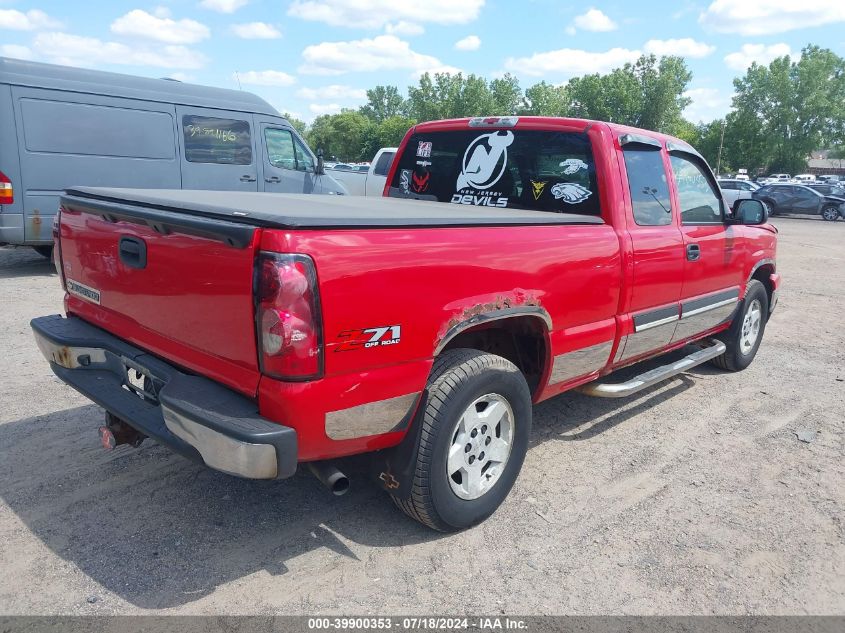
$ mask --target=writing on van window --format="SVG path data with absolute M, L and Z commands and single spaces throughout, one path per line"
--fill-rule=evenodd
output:
M 182 119 L 185 157 L 188 162 L 201 163 L 242 165 L 252 164 L 252 143 L 249 124 L 247 121 L 195 115 L 185 115 Z
M 233 142 L 237 142 L 238 138 L 236 134 L 233 131 L 219 128 L 204 128 L 194 125 L 186 126 L 186 131 L 192 138 L 198 136 L 210 136 L 222 141 Z

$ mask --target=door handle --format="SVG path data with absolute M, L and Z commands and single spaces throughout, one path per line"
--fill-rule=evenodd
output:
M 122 236 L 119 241 L 119 259 L 128 267 L 138 269 L 142 269 L 146 267 L 147 261 L 147 253 L 146 244 L 143 239 L 126 236 Z
M 697 244 L 688 244 L 686 247 L 686 256 L 688 261 L 698 261 L 700 258 L 700 246 Z
M 240 181 L 243 182 L 254 182 L 257 180 L 256 176 L 255 176 L 247 174 L 240 177 Z
M 281 178 L 277 176 L 272 176 L 268 177 L 265 177 L 265 182 L 270 183 L 279 183 L 281 182 Z

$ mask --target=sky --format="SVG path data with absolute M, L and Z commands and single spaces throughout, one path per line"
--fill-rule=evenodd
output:
M 379 84 L 395 84 L 404 92 L 424 72 L 465 72 L 493 78 L 508 72 L 518 77 L 524 89 L 541 80 L 560 85 L 573 76 L 609 71 L 646 53 L 683 55 L 693 75 L 687 94 L 693 101 L 684 115 L 695 122 L 722 117 L 730 108 L 733 78 L 742 74 L 753 61 L 764 64 L 785 53 L 796 57 L 807 44 L 821 45 L 845 57 L 845 0 L 599 1 L 581 3 L 549 0 L 111 0 L 107 2 L 68 2 L 64 0 L 0 0 L 0 55 L 154 77 L 170 77 L 193 83 L 246 90 L 259 94 L 278 109 L 310 122 L 317 116 L 359 106 L 366 102 L 365 90 Z

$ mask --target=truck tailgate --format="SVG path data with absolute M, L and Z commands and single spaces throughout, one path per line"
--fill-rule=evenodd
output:
M 64 200 L 61 214 L 60 233 L 61 258 L 68 294 L 66 299 L 67 311 L 177 365 L 227 385 L 247 395 L 254 396 L 259 382 L 252 293 L 254 259 L 261 229 L 244 226 L 246 238 L 236 245 L 195 230 L 181 231 L 178 224 L 155 224 L 108 213 Z

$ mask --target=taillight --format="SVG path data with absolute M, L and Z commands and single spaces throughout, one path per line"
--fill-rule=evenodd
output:
M 263 374 L 284 380 L 309 380 L 321 377 L 323 369 L 322 328 L 315 267 L 311 258 L 305 255 L 261 252 L 257 260 L 255 297 L 256 303 L 256 320 L 260 365 Z
M 4 204 L 11 205 L 14 201 L 14 192 L 12 184 L 9 178 L 0 170 L 0 205 Z

